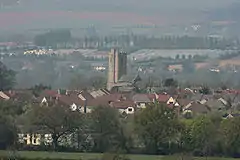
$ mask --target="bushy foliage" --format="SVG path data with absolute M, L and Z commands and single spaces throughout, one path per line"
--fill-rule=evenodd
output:
M 32 106 L 28 112 L 16 110 L 16 105 L 10 105 L 10 103 L 6 103 L 0 107 L 1 116 L 0 123 L 0 144 L 3 150 L 13 144 L 15 140 L 17 132 L 14 127 L 18 126 L 19 122 L 13 120 L 22 115 L 26 120 L 20 124 L 30 127 L 32 132 L 45 131 L 52 134 L 54 150 L 57 150 L 60 137 L 71 134 L 79 135 L 74 141 L 78 147 L 72 148 L 76 151 L 82 151 L 102 153 L 110 153 L 103 155 L 110 159 L 116 157 L 121 159 L 126 158 L 121 154 L 130 153 L 167 154 L 176 154 L 180 157 L 191 158 L 191 155 L 196 156 L 226 156 L 239 157 L 240 153 L 239 143 L 240 145 L 240 117 L 225 119 L 217 115 L 208 115 L 196 117 L 192 119 L 187 119 L 180 118 L 178 114 L 174 108 L 170 108 L 164 104 L 157 103 L 149 105 L 146 109 L 139 110 L 133 115 L 128 115 L 122 116 L 116 109 L 109 107 L 96 107 L 91 113 L 85 114 L 71 111 L 68 107 L 60 106 Z M 62 146 L 66 149 L 60 151 L 69 151 L 71 146 Z M 31 127 L 31 125 L 42 127 Z

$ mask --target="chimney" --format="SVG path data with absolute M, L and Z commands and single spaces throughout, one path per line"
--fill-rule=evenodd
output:
M 84 113 L 87 113 L 87 98 L 84 102 Z
M 69 92 L 69 90 L 66 90 L 65 93 L 67 96 L 70 95 Z

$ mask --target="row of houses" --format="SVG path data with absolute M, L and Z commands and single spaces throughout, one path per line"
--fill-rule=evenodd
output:
M 161 93 L 148 94 L 126 93 L 110 93 L 108 90 L 104 89 L 89 91 L 82 91 L 56 90 L 43 90 L 38 97 L 34 96 L 31 90 L 20 90 L 16 91 L 0 92 L 0 100 L 7 100 L 24 101 L 29 103 L 33 103 L 43 105 L 49 105 L 52 103 L 56 103 L 64 105 L 69 107 L 72 111 L 77 111 L 85 113 L 90 113 L 95 107 L 102 106 L 109 106 L 118 109 L 120 113 L 132 114 L 139 109 L 147 108 L 148 104 L 156 102 L 165 104 L 170 107 L 178 109 L 180 114 L 187 110 L 196 113 L 206 113 L 214 111 L 225 111 L 229 108 L 231 108 L 235 111 L 237 110 L 240 103 L 240 91 L 232 90 L 217 91 L 211 94 L 207 95 L 200 94 L 197 90 L 194 91 L 188 88 L 179 90 L 173 94 L 168 94 L 167 92 Z
M 169 107 L 174 109 L 181 118 L 187 118 L 191 117 L 195 115 L 212 113 L 213 112 L 221 113 L 224 118 L 230 118 L 235 117 L 240 115 L 238 114 L 240 103 L 240 91 L 235 90 L 231 90 L 217 91 L 211 94 L 207 95 L 200 94 L 197 90 L 192 90 L 188 88 L 188 89 L 177 90 L 176 94 L 170 94 L 166 92 L 162 93 L 148 94 L 142 94 L 130 93 L 126 94 L 118 93 L 111 93 L 107 90 L 103 89 L 91 91 L 82 91 L 56 90 L 45 90 L 40 93 L 37 97 L 33 94 L 31 90 L 20 90 L 14 91 L 0 92 L 0 100 L 5 101 L 11 100 L 19 102 L 35 103 L 41 105 L 51 105 L 52 103 L 64 105 L 69 107 L 72 111 L 76 111 L 84 113 L 91 113 L 93 109 L 99 106 L 107 106 L 112 107 L 118 109 L 120 113 L 127 115 L 133 115 L 137 110 L 147 108 L 148 104 L 157 103 L 161 103 L 166 105 Z M 35 146 L 43 144 L 46 145 L 50 145 L 52 141 L 51 135 L 47 134 L 24 134 L 20 133 L 19 136 L 19 143 Z

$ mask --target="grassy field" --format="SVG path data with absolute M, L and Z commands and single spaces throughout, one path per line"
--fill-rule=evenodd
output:
M 48 158 L 49 159 L 66 159 L 71 160 L 69 159 L 76 160 L 80 160 L 78 159 L 86 160 L 98 158 L 102 158 L 102 154 L 84 153 L 65 153 L 47 152 L 23 151 L 15 153 L 17 156 L 22 157 L 29 159 L 34 159 L 39 158 L 44 159 Z M 126 157 L 128 157 L 132 160 L 178 160 L 174 157 L 158 156 L 140 155 L 129 155 Z M 12 152 L 8 151 L 0 151 L 0 157 L 4 157 L 8 156 L 12 154 Z M 229 158 L 208 158 L 208 160 L 235 160 L 237 159 Z M 193 158 L 196 160 L 203 160 L 206 158 Z

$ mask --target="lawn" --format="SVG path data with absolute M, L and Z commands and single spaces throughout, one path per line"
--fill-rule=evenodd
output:
M 84 153 L 63 153 L 49 152 L 31 151 L 22 151 L 15 153 L 20 157 L 22 157 L 30 159 L 35 159 L 39 158 L 44 159 L 48 158 L 49 159 L 66 159 L 71 160 L 69 159 L 76 160 L 80 160 L 78 159 L 86 160 L 103 157 L 102 156 L 102 154 Z M 158 156 L 140 155 L 128 155 L 128 157 L 132 160 L 176 160 L 176 158 L 170 157 Z M 0 151 L 0 157 L 4 157 L 8 156 L 12 154 L 12 152 L 8 151 Z M 229 158 L 208 158 L 208 160 L 235 160 L 237 159 Z M 195 158 L 195 160 L 203 160 L 206 158 Z

